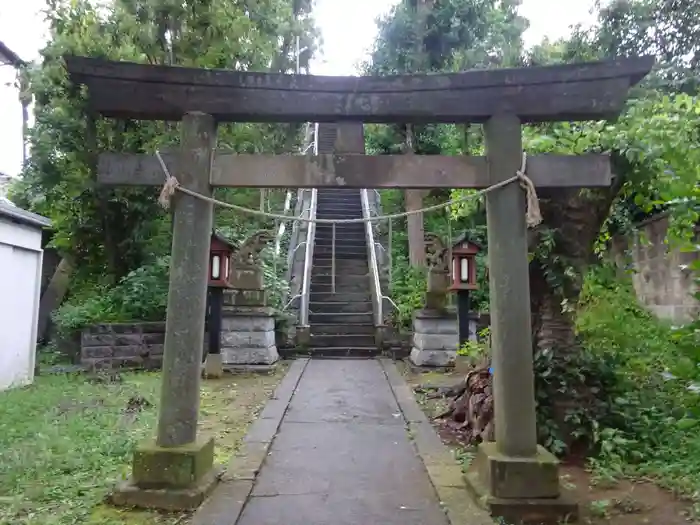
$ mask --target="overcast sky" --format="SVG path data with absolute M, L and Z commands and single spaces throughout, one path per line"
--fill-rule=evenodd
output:
M 390 9 L 399 0 L 316 0 L 315 16 L 321 29 L 324 42 L 323 55 L 317 58 L 312 65 L 312 73 L 332 75 L 354 74 L 356 66 L 366 55 L 373 42 L 376 29 L 374 22 L 376 18 Z M 523 0 L 521 14 L 530 20 L 530 28 L 525 34 L 526 45 L 530 46 L 539 42 L 546 36 L 553 40 L 567 35 L 570 26 L 579 23 L 587 25 L 594 19 L 590 13 L 594 0 Z M 45 0 L 23 0 L 19 2 L 0 0 L 0 39 L 24 59 L 31 60 L 38 57 L 38 52 L 45 40 L 45 29 L 41 13 Z M 13 175 L 19 173 L 22 156 L 21 129 L 21 109 L 15 88 L 5 85 L 14 81 L 14 72 L 10 66 L 0 66 L 0 171 Z

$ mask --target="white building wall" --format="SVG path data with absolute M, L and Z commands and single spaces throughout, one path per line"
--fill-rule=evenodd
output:
M 42 256 L 41 244 L 42 236 L 41 229 L 23 224 L 18 224 L 0 215 L 0 390 L 32 383 L 34 375 L 37 324 L 41 278 Z

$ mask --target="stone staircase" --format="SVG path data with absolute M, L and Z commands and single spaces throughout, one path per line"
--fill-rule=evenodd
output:
M 364 223 L 336 224 L 335 249 L 335 294 L 332 288 L 332 250 L 333 228 L 331 224 L 317 224 L 316 231 L 310 290 L 310 309 L 309 320 L 311 337 L 310 352 L 312 356 L 325 357 L 371 357 L 379 354 L 374 337 L 373 310 Z M 350 219 L 363 217 L 359 190 L 327 188 L 318 190 L 318 199 L 316 215 L 318 219 Z

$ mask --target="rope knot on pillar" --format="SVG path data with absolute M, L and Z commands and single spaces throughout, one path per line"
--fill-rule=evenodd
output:
M 164 209 L 168 209 L 170 205 L 170 201 L 176 190 L 180 188 L 180 184 L 176 177 L 172 176 L 169 171 L 159 151 L 156 151 L 156 156 L 163 170 L 166 180 L 162 188 L 158 198 L 158 201 Z
M 521 168 L 516 171 L 516 176 L 521 186 L 526 194 L 526 223 L 529 228 L 538 226 L 543 221 L 538 198 L 534 184 L 530 178 L 526 175 L 527 161 L 527 153 L 523 151 L 522 158 Z

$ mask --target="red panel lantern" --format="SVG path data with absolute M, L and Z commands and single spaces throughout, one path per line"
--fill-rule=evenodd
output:
M 473 290 L 477 289 L 476 256 L 482 249 L 479 245 L 469 240 L 463 234 L 452 247 L 452 285 L 448 288 L 452 291 L 469 290 Z
M 213 232 L 212 234 L 210 244 L 209 269 L 208 278 L 209 276 L 209 286 L 218 287 L 228 287 L 230 271 L 230 262 L 234 247 L 229 241 Z

